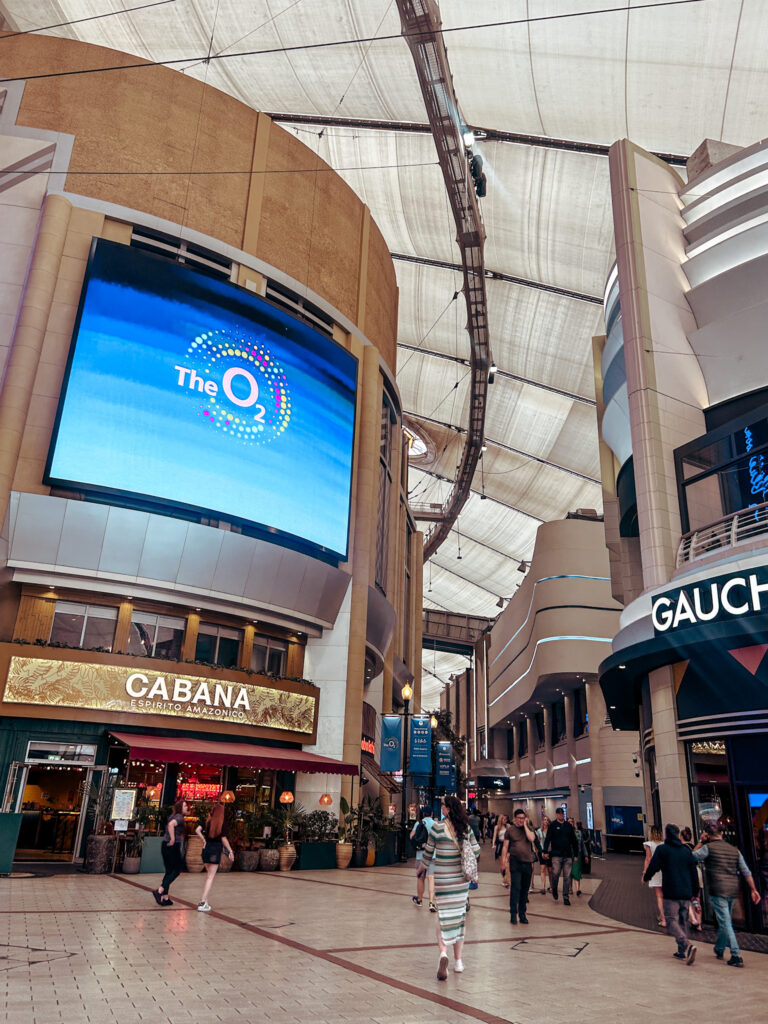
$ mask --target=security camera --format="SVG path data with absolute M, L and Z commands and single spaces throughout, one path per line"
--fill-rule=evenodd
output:
M 634 764 L 636 764 L 638 763 L 638 759 L 637 755 L 633 755 L 633 757 L 632 759 Z
M 640 777 L 640 773 L 639 771 L 635 771 L 635 777 L 638 778 Z

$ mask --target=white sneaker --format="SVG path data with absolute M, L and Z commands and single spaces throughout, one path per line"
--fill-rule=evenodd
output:
M 461 959 L 455 961 L 454 966 L 454 971 L 457 973 L 462 973 L 465 969 L 463 963 Z
M 212 908 L 205 900 L 198 905 L 197 910 L 200 912 L 209 912 Z

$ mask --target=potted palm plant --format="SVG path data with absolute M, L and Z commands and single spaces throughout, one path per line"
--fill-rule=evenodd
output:
M 350 808 L 348 801 L 342 796 L 340 800 L 340 814 L 338 822 L 338 842 L 336 848 L 336 867 L 340 869 L 348 868 L 351 860 L 354 848 L 352 840 L 354 836 L 357 816 L 357 809 Z
M 280 848 L 280 871 L 290 871 L 296 859 L 297 854 L 293 839 L 293 835 L 299 826 L 300 821 L 304 815 L 304 810 L 301 804 L 297 803 L 287 804 L 276 810 L 274 815 L 278 830 L 284 836 L 284 841 Z
M 123 873 L 139 873 L 144 840 L 143 828 L 139 822 L 134 833 L 128 837 L 125 848 L 122 865 L 122 869 Z

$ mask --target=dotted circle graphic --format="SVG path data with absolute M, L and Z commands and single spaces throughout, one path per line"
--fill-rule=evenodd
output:
M 284 369 L 265 345 L 246 333 L 232 330 L 217 330 L 201 333 L 188 346 L 187 354 L 193 360 L 195 372 L 214 381 L 218 385 L 215 397 L 204 393 L 199 415 L 213 427 L 249 445 L 267 444 L 279 437 L 289 428 L 291 417 L 291 400 Z M 246 371 L 249 377 L 255 380 L 258 390 L 256 401 L 242 407 L 229 399 L 222 384 L 225 374 L 230 370 L 235 371 L 233 378 L 249 379 L 238 370 Z

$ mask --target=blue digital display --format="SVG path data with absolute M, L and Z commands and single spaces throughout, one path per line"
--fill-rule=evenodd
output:
M 259 525 L 345 558 L 347 554 L 354 434 L 357 360 L 332 340 L 247 291 L 165 259 L 110 241 L 94 240 L 47 468 L 46 481 L 91 491 L 133 496 L 182 509 L 210 512 L 231 520 Z

